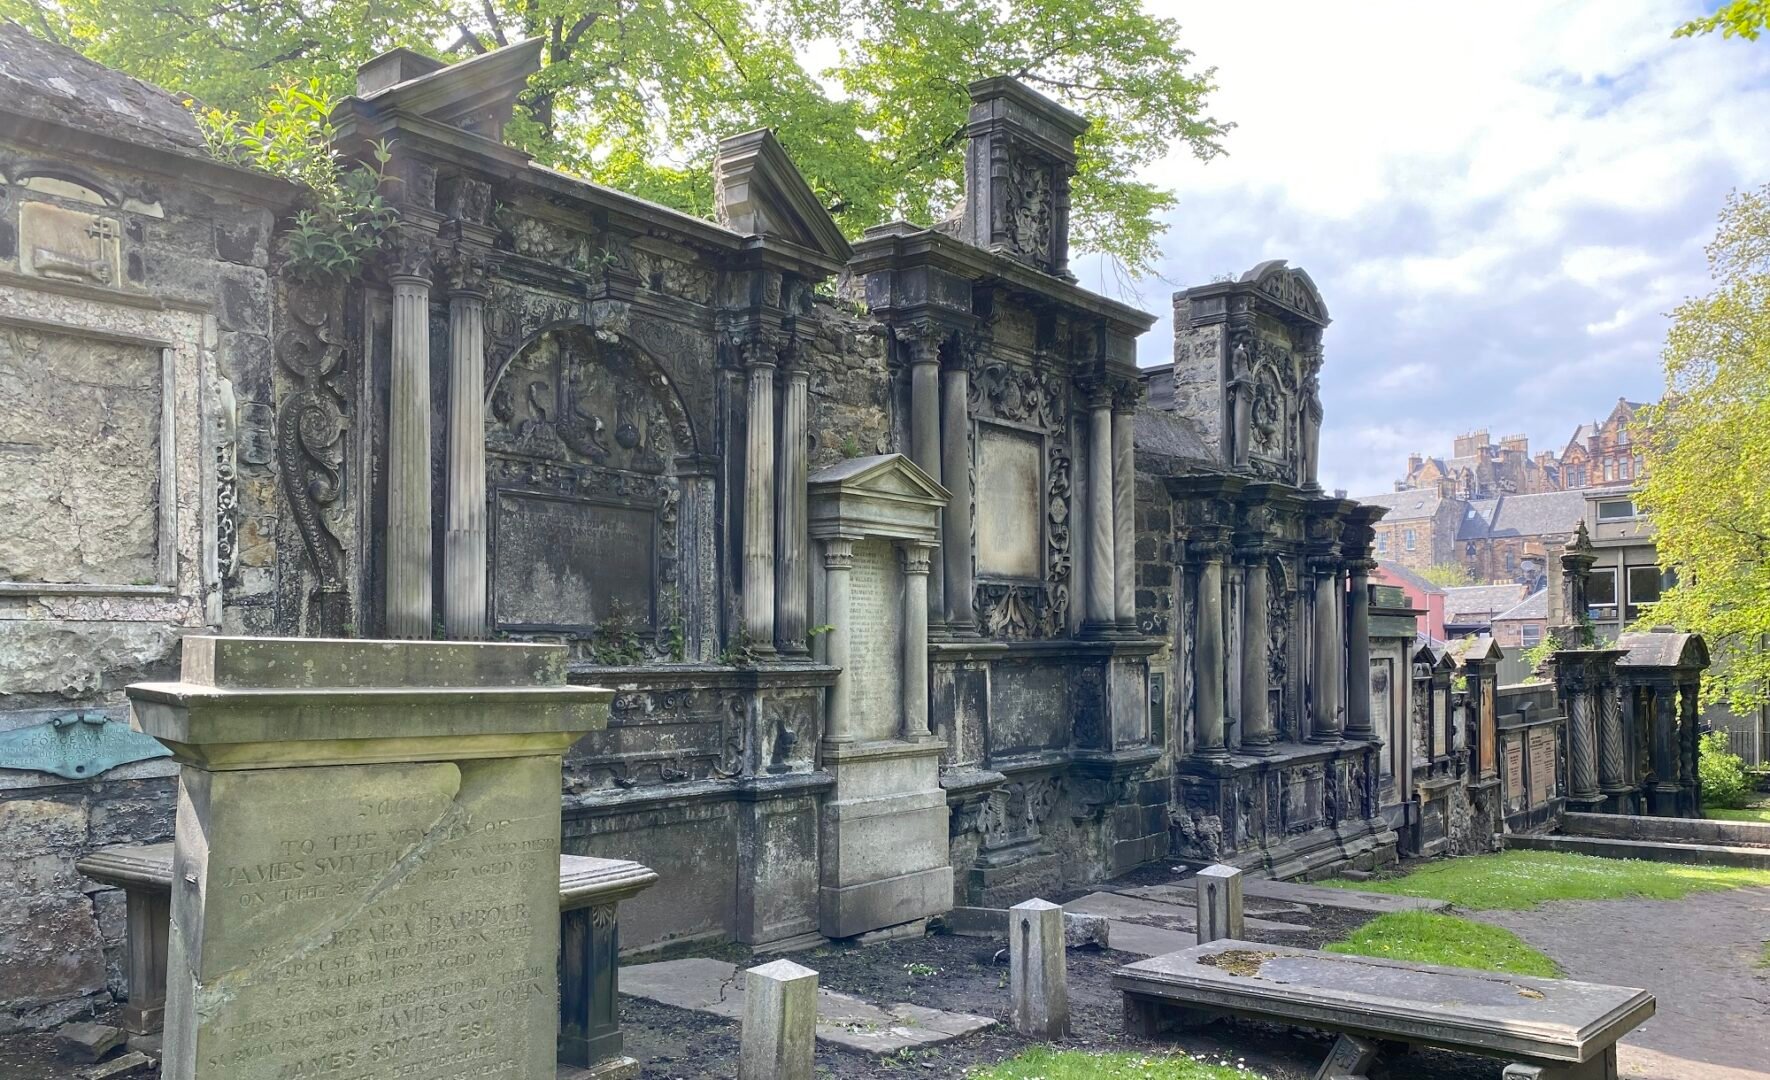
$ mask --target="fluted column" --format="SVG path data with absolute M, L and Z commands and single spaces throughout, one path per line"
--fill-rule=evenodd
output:
M 1268 567 L 1264 554 L 1257 551 L 1249 556 L 1244 568 L 1241 667 L 1242 749 L 1246 752 L 1260 754 L 1273 753 L 1275 733 L 1269 708 L 1269 650 L 1270 644 Z
M 834 743 L 851 742 L 856 738 L 852 730 L 851 647 L 850 607 L 851 603 L 851 574 L 853 563 L 853 541 L 849 538 L 832 538 L 824 541 L 825 599 L 832 628 L 823 638 L 827 664 L 842 671 L 826 693 L 827 709 L 826 740 Z
M 1122 389 L 1115 397 L 1112 415 L 1113 473 L 1113 527 L 1114 619 L 1121 631 L 1135 632 L 1137 625 L 1135 593 L 1135 459 L 1134 455 L 1135 383 L 1129 391 Z
M 390 638 L 427 639 L 433 633 L 432 560 L 429 300 L 432 267 L 429 252 L 414 248 L 403 251 L 399 272 L 390 275 L 393 297 L 388 464 L 388 523 L 386 541 L 385 629 Z
M 1371 713 L 1370 678 L 1371 663 L 1369 574 L 1374 564 L 1361 560 L 1350 565 L 1350 588 L 1347 594 L 1347 680 L 1345 733 L 1348 737 L 1367 739 L 1375 737 Z
M 1344 662 L 1339 643 L 1340 622 L 1342 602 L 1336 587 L 1339 581 L 1333 561 L 1318 559 L 1315 566 L 1315 594 L 1313 608 L 1313 641 L 1311 703 L 1311 738 L 1315 741 L 1335 741 L 1341 738 L 1339 674 Z
M 975 631 L 974 595 L 971 534 L 972 508 L 968 370 L 961 364 L 953 364 L 941 373 L 942 477 L 951 497 L 942 514 L 942 555 L 946 622 L 950 632 L 963 634 Z
M 899 547 L 904 579 L 903 613 L 904 625 L 902 640 L 903 734 L 906 739 L 926 739 L 930 734 L 928 720 L 928 614 L 927 591 L 930 579 L 931 549 L 927 545 L 907 543 Z
M 1114 582 L 1116 563 L 1115 545 L 1116 529 L 1114 504 L 1112 418 L 1110 397 L 1103 391 L 1095 394 L 1090 403 L 1089 426 L 1088 491 L 1087 503 L 1089 546 L 1087 565 L 1087 598 L 1086 620 L 1094 632 L 1114 629 L 1116 625 L 1116 596 Z
M 1226 697 L 1224 677 L 1223 574 L 1224 546 L 1213 540 L 1196 541 L 1195 557 L 1199 560 L 1194 632 L 1193 669 L 1196 752 L 1199 756 L 1217 758 L 1227 757 L 1225 730 Z
M 911 459 L 937 482 L 942 482 L 940 378 L 938 341 L 933 336 L 925 336 L 913 342 L 910 363 L 911 421 Z M 930 581 L 927 592 L 932 621 L 940 621 L 944 616 L 944 592 L 941 581 L 937 578 Z
M 749 647 L 759 652 L 772 652 L 774 639 L 775 571 L 774 537 L 775 521 L 774 483 L 776 466 L 774 436 L 775 353 L 764 344 L 749 349 L 748 365 L 747 438 L 744 533 L 744 618 Z
M 801 362 L 796 362 L 787 370 L 780 429 L 776 538 L 777 548 L 775 591 L 777 642 L 782 649 L 796 653 L 805 653 L 808 624 L 808 489 L 807 433 L 809 373 Z
M 487 534 L 484 396 L 484 264 L 471 253 L 459 253 L 451 267 L 449 421 L 447 452 L 447 497 L 444 553 L 443 623 L 447 638 L 473 640 L 487 637 Z

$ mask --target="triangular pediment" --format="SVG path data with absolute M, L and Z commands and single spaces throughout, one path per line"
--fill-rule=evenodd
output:
M 808 479 L 811 491 L 839 491 L 845 494 L 889 496 L 945 504 L 950 498 L 950 492 L 905 455 L 896 453 L 851 458 L 813 473 Z
M 783 241 L 826 257 L 839 265 L 851 256 L 847 240 L 770 129 L 758 129 L 721 140 L 715 164 L 715 212 L 721 224 L 739 234 Z

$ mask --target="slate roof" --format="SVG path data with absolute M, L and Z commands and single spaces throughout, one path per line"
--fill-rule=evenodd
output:
M 1508 621 L 1546 620 L 1548 616 L 1547 601 L 1547 589 L 1541 589 L 1511 608 L 1493 616 L 1493 622 Z
M 1527 495 L 1508 495 L 1500 498 L 1492 516 L 1490 536 L 1535 536 L 1573 531 L 1584 518 L 1586 506 L 1585 490 L 1578 489 L 1570 491 L 1550 492 Z
M 1467 505 L 1462 519 L 1458 525 L 1457 540 L 1481 539 L 1490 535 L 1494 512 L 1501 499 L 1487 499 L 1471 500 Z
M 1369 505 L 1389 507 L 1389 513 L 1382 519 L 1384 524 L 1391 524 L 1399 521 L 1429 519 L 1434 517 L 1443 501 L 1434 490 L 1414 489 L 1359 497 L 1355 501 Z
M 1432 583 L 1410 569 L 1398 563 L 1378 560 L 1379 567 L 1387 574 L 1428 596 L 1441 594 L 1445 591 L 1444 587 Z
M 1489 622 L 1496 613 L 1505 611 L 1516 605 L 1524 596 L 1524 585 L 1512 584 L 1455 587 L 1444 589 L 1445 603 L 1444 620 L 1447 626 Z
M 0 20 L 0 101 L 8 111 L 192 156 L 207 156 L 195 121 L 178 96 L 87 59 L 71 49 L 34 36 L 16 23 Z
M 1138 451 L 1178 458 L 1186 458 L 1204 461 L 1213 457 L 1195 423 L 1175 412 L 1145 405 L 1135 415 L 1134 444 Z

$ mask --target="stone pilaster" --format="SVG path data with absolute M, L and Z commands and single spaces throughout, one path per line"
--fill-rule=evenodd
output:
M 927 593 L 931 575 L 930 546 L 905 542 L 899 546 L 904 585 L 903 596 L 902 673 L 904 737 L 911 740 L 926 739 L 930 733 L 928 718 L 928 612 Z
M 909 365 L 910 381 L 911 459 L 937 482 L 942 482 L 939 340 L 933 331 L 925 330 L 906 340 L 910 347 Z M 929 580 L 928 593 L 931 620 L 938 622 L 943 618 L 945 605 L 943 583 L 938 577 Z
M 971 534 L 972 522 L 969 398 L 969 374 L 962 362 L 949 365 L 941 375 L 942 476 L 951 496 L 942 514 L 942 557 L 944 577 L 945 615 L 949 633 L 968 634 L 975 632 L 974 595 Z
M 800 654 L 806 653 L 809 601 L 807 507 L 808 446 L 807 433 L 809 371 L 797 357 L 787 369 L 780 428 L 779 477 L 777 496 L 775 605 L 777 645 L 785 651 Z
M 1342 722 L 1340 676 L 1345 661 L 1340 640 L 1342 598 L 1338 589 L 1339 581 L 1337 559 L 1318 556 L 1311 560 L 1314 584 L 1310 694 L 1311 740 L 1328 742 L 1340 740 Z
M 747 388 L 747 434 L 744 503 L 744 626 L 750 648 L 760 652 L 773 652 L 775 636 L 775 503 L 774 382 L 776 353 L 769 343 L 752 343 L 746 346 Z
M 1347 594 L 1346 639 L 1347 670 L 1346 717 L 1345 734 L 1350 738 L 1370 739 L 1376 737 L 1371 714 L 1370 679 L 1371 664 L 1369 575 L 1375 564 L 1364 559 L 1350 563 L 1350 588 Z
M 1268 695 L 1270 634 L 1269 619 L 1269 571 L 1264 551 L 1255 549 L 1248 553 L 1244 568 L 1241 664 L 1241 711 L 1242 749 L 1246 752 L 1260 754 L 1272 753 L 1275 736 Z
M 853 559 L 853 540 L 846 538 L 834 538 L 824 541 L 825 601 L 829 612 L 847 612 L 850 606 Z M 827 715 L 826 740 L 833 743 L 853 742 L 855 737 L 851 725 L 852 709 L 850 679 L 838 678 L 827 690 Z M 846 618 L 836 618 L 825 638 L 825 662 L 832 667 L 845 670 L 849 667 L 852 648 L 851 629 Z
M 1134 425 L 1136 404 L 1139 390 L 1137 383 L 1121 384 L 1114 395 L 1111 419 L 1112 429 L 1113 473 L 1112 479 L 1113 529 L 1114 620 L 1122 632 L 1135 633 L 1137 625 L 1135 590 L 1135 477 Z
M 430 456 L 431 433 L 429 307 L 433 256 L 429 239 L 402 239 L 397 265 L 389 276 L 393 297 L 389 419 L 385 621 L 389 637 L 423 639 L 433 636 L 431 479 Z
M 1224 676 L 1225 652 L 1223 596 L 1223 563 L 1227 548 L 1216 536 L 1208 533 L 1189 542 L 1189 553 L 1198 565 L 1192 674 L 1194 689 L 1195 753 L 1201 757 L 1222 758 L 1229 756 L 1226 746 L 1226 690 Z
M 484 364 L 485 259 L 481 253 L 463 247 L 456 250 L 450 264 L 450 360 L 446 525 L 444 546 L 443 617 L 445 635 L 452 639 L 475 640 L 487 637 L 487 555 Z
M 1650 812 L 1657 816 L 1675 816 L 1681 787 L 1679 740 L 1679 693 L 1672 684 L 1649 683 L 1646 696 L 1648 704 L 1638 722 L 1647 724 L 1651 733 L 1650 750 L 1654 779 L 1649 794 Z
M 1089 629 L 1095 632 L 1110 631 L 1116 629 L 1115 552 L 1116 527 L 1114 506 L 1112 416 L 1110 395 L 1102 388 L 1090 398 L 1087 506 L 1089 545 L 1087 561 L 1086 620 Z

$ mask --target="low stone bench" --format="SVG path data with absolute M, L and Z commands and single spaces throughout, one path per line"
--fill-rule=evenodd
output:
M 599 1078 L 636 1075 L 637 1065 L 622 1057 L 622 1040 L 618 1020 L 618 902 L 645 890 L 658 880 L 655 871 L 632 861 L 560 855 L 560 933 L 558 1058 L 562 1065 L 584 1070 Z M 141 1036 L 159 1031 L 163 1025 L 166 988 L 173 844 L 111 846 L 93 852 L 77 862 L 79 871 L 96 882 L 123 889 L 126 898 L 128 1003 L 122 1016 L 125 1029 Z
M 1641 989 L 1399 962 L 1225 939 L 1127 965 L 1113 974 L 1113 986 L 1123 993 L 1127 1028 L 1145 1036 L 1226 1017 L 1241 1017 L 1337 1032 L 1341 1038 L 1317 1078 L 1362 1076 L 1384 1041 L 1426 1046 L 1498 1058 L 1510 1062 L 1506 1076 L 1539 1076 L 1544 1080 L 1616 1080 L 1616 1040 L 1655 1014 L 1655 997 Z

